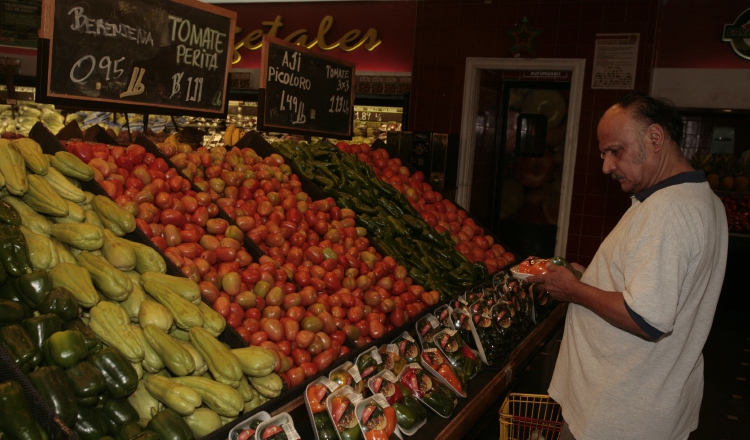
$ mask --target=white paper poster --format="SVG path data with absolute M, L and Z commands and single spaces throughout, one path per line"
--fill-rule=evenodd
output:
M 594 59 L 592 73 L 592 89 L 622 89 L 627 90 L 635 88 L 635 82 L 638 54 L 639 33 L 628 33 L 624 34 L 597 34 L 596 38 Z

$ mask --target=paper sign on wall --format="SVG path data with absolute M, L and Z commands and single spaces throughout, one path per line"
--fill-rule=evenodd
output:
M 639 33 L 629 33 L 625 34 L 596 34 L 595 50 L 592 73 L 592 89 L 614 89 L 629 90 L 635 88 L 635 81 L 638 55 Z

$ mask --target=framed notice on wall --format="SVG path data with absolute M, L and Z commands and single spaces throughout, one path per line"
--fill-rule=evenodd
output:
M 101 0 L 85 2 L 78 0 L 44 0 L 38 67 L 40 73 L 39 101 L 93 108 L 111 108 L 147 112 L 151 108 L 163 113 L 217 116 L 226 113 L 226 94 L 232 58 L 236 13 L 194 0 Z
M 635 33 L 621 34 L 597 34 L 596 38 L 594 59 L 592 70 L 592 89 L 614 89 L 631 90 L 635 88 L 635 81 L 638 56 L 639 34 Z

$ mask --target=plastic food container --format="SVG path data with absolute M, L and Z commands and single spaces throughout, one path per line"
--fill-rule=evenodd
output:
M 356 418 L 362 432 L 366 439 L 368 431 L 381 431 L 389 439 L 393 434 L 400 439 L 403 438 L 396 422 L 395 410 L 390 406 L 385 398 L 382 394 L 376 394 L 372 396 L 364 399 L 356 404 L 355 409 Z M 388 423 L 389 413 L 392 418 L 390 424 L 393 430 L 389 435 L 388 431 L 389 421 Z
M 249 427 L 256 421 L 263 422 L 270 419 L 271 417 L 269 413 L 264 411 L 262 411 L 255 414 L 251 417 L 241 422 L 231 429 L 228 439 L 231 440 L 237 440 L 242 432 L 247 429 L 253 429 Z M 250 434 L 249 438 L 255 439 L 255 431 L 257 430 L 257 426 Z
M 295 428 L 292 418 L 288 413 L 284 412 L 273 417 L 261 423 L 256 431 L 255 436 L 255 440 L 299 440 L 300 437 Z
M 337 433 L 329 414 L 326 409 L 326 398 L 334 391 L 341 386 L 325 377 L 320 376 L 306 387 L 304 397 L 306 406 L 316 440 L 332 440 L 338 437 Z

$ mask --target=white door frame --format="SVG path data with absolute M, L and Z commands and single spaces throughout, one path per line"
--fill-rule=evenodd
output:
M 466 63 L 463 102 L 463 113 L 461 125 L 457 179 L 456 202 L 467 210 L 470 210 L 476 135 L 477 108 L 479 103 L 481 74 L 481 70 L 498 70 L 525 71 L 529 70 L 566 71 L 571 72 L 570 93 L 568 108 L 563 169 L 555 251 L 555 255 L 565 256 L 567 241 L 578 135 L 585 63 L 586 59 L 553 59 L 482 58 L 468 57 Z M 498 131 L 506 128 L 497 126 Z

